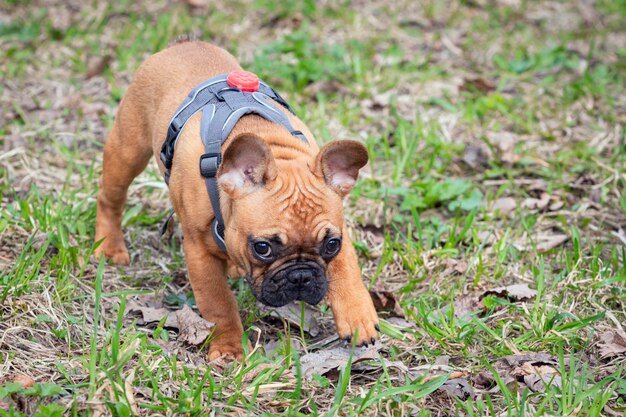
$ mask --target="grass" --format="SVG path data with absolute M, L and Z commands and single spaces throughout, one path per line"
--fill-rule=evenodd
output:
M 72 6 L 30 1 L 0 5 L 5 17 L 0 24 L 0 266 L 0 416 L 117 415 L 237 415 L 588 416 L 623 415 L 626 411 L 626 355 L 602 355 L 603 335 L 622 330 L 626 321 L 625 144 L 626 5 L 623 1 L 571 2 L 448 2 L 335 4 L 306 1 L 244 0 L 193 7 L 183 2 L 119 2 Z M 303 318 L 283 322 L 259 307 L 243 282 L 233 280 L 248 338 L 257 342 L 242 364 L 209 367 L 205 359 L 207 344 L 191 346 L 177 342 L 177 333 L 162 322 L 146 325 L 125 310 L 138 294 L 155 294 L 172 310 L 194 302 L 187 280 L 179 232 L 159 240 L 157 227 L 169 211 L 167 192 L 154 163 L 132 185 L 124 221 L 132 266 L 117 268 L 92 260 L 95 201 L 103 144 L 120 100 L 140 62 L 179 35 L 193 32 L 228 49 L 284 95 L 321 141 L 356 137 L 367 145 L 372 159 L 346 206 L 366 283 L 393 291 L 407 318 L 402 322 L 381 311 L 383 340 L 370 360 L 360 361 L 363 352 L 335 341 L 331 313 L 324 305 L 314 310 L 320 334 L 304 331 Z M 304 373 L 311 353 L 346 348 L 350 358 L 339 370 Z M 529 299 L 497 294 L 490 289 L 524 283 L 537 292 Z M 16 374 L 30 378 L 27 387 L 16 382 Z

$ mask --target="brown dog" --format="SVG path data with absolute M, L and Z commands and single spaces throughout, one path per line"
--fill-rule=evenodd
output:
M 198 307 L 205 319 L 216 324 L 215 337 L 210 345 L 209 358 L 241 358 L 243 329 L 235 298 L 228 287 L 226 272 L 229 266 L 244 272 L 255 296 L 266 304 L 277 306 L 298 299 L 317 304 L 324 296 L 332 308 L 339 336 L 349 340 L 354 337 L 357 344 L 373 343 L 377 337 L 378 319 L 369 294 L 363 284 L 355 252 L 344 224 L 342 201 L 355 184 L 359 169 L 367 163 L 367 151 L 358 141 L 333 141 L 320 150 L 312 140 L 308 145 L 296 139 L 280 126 L 256 115 L 247 115 L 240 119 L 222 147 L 222 161 L 216 176 L 224 220 L 226 253 L 220 250 L 212 237 L 210 228 L 214 215 L 204 182 L 198 171 L 198 161 L 204 150 L 200 137 L 200 115 L 196 114 L 189 119 L 177 142 L 169 184 L 171 201 L 181 223 L 184 237 L 184 249 L 190 279 Z M 152 154 L 156 155 L 160 170 L 165 172 L 159 156 L 169 122 L 180 103 L 195 86 L 206 79 L 241 68 L 235 58 L 220 48 L 201 42 L 184 42 L 175 45 L 151 57 L 141 65 L 121 104 L 104 149 L 104 163 L 97 203 L 96 241 L 104 239 L 95 254 L 103 254 L 115 264 L 128 264 L 130 260 L 121 229 L 122 211 L 130 183 L 146 166 Z M 293 127 L 312 139 L 313 135 L 299 119 L 283 110 Z

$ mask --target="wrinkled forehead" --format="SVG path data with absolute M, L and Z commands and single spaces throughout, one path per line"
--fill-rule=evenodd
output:
M 303 245 L 319 243 L 327 236 L 340 236 L 343 224 L 342 209 L 342 200 L 329 188 L 325 184 L 323 180 L 310 175 L 294 175 L 279 175 L 270 187 L 259 192 L 255 201 L 250 201 L 248 211 L 259 215 L 255 223 L 254 237 L 277 238 L 285 245 Z

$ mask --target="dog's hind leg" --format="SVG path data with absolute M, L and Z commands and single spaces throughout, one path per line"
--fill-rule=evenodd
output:
M 134 99 L 130 86 L 129 92 L 120 105 L 114 124 L 104 147 L 103 170 L 100 180 L 100 188 L 97 199 L 96 228 L 95 238 L 96 242 L 104 239 L 94 253 L 99 257 L 103 254 L 115 264 L 127 264 L 131 261 L 123 238 L 122 225 L 122 213 L 127 194 L 127 190 L 133 179 L 143 171 L 148 163 L 152 154 L 151 139 L 146 133 L 146 127 L 141 118 L 142 111 L 139 104 Z

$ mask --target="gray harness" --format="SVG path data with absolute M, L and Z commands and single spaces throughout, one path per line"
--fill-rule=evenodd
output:
M 187 121 L 198 112 L 202 112 L 200 134 L 205 150 L 199 161 L 200 175 L 205 178 L 206 187 L 215 216 L 211 226 L 213 238 L 222 251 L 226 252 L 224 237 L 224 222 L 220 208 L 219 193 L 216 175 L 221 161 L 221 147 L 240 118 L 249 114 L 255 114 L 284 127 L 295 137 L 308 145 L 308 141 L 303 133 L 293 128 L 285 114 L 273 104 L 273 100 L 295 115 L 292 109 L 278 93 L 261 81 L 256 92 L 245 92 L 226 83 L 227 74 L 208 79 L 194 88 L 176 111 L 169 124 L 165 141 L 161 149 L 160 158 L 165 167 L 164 180 L 169 183 L 175 148 L 178 138 Z M 161 229 L 163 233 L 173 213 L 172 212 Z

